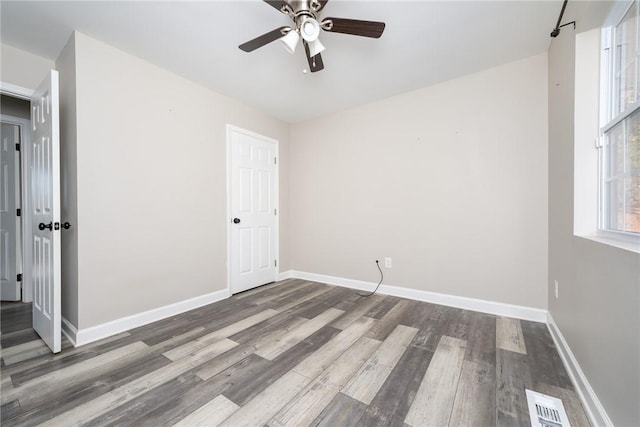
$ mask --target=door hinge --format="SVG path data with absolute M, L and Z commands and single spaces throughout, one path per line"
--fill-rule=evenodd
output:
M 21 215 L 21 210 L 22 209 L 18 208 L 16 210 L 16 214 L 19 218 Z
M 23 275 L 21 274 L 17 274 L 17 280 L 18 282 L 22 282 L 23 279 L 22 278 Z
M 15 145 L 15 149 L 16 151 L 20 151 L 20 143 L 16 143 Z
M 274 266 L 277 267 L 277 260 L 274 260 Z
M 274 209 L 274 215 L 277 215 L 277 209 Z
M 278 165 L 277 164 L 277 159 L 278 158 L 274 157 L 274 164 Z

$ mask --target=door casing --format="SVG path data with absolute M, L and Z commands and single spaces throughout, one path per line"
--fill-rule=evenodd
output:
M 232 147 L 231 132 L 238 132 L 269 143 L 274 144 L 274 151 L 277 162 L 274 172 L 274 204 L 277 211 L 274 234 L 275 255 L 277 262 L 275 269 L 275 280 L 278 280 L 280 268 L 279 245 L 279 220 L 280 216 L 279 199 L 279 141 L 251 131 L 227 123 L 226 139 L 227 141 L 226 147 L 227 151 L 227 241 L 227 258 L 226 262 L 227 276 L 227 290 L 230 296 L 233 291 L 231 278 L 232 274 L 231 269 L 232 244 L 231 240 L 232 236 L 232 207 L 231 203 L 232 193 Z

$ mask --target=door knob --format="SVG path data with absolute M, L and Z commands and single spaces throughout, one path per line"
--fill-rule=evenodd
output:
M 42 231 L 46 229 L 52 230 L 52 223 L 50 222 L 49 224 L 39 223 L 38 228 L 38 229 Z
M 68 222 L 64 222 L 61 226 L 63 229 L 68 230 L 70 227 L 71 229 L 71 224 Z
M 239 218 L 234 218 L 233 221 L 234 224 L 237 224 L 241 222 Z

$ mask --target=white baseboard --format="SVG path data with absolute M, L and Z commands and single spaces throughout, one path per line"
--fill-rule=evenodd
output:
M 548 310 L 477 299 L 430 292 L 389 285 L 381 285 L 378 291 L 379 293 L 465 309 L 526 320 L 546 323 L 560 356 L 581 400 L 592 427 L 613 427 L 613 424 L 559 329 Z M 375 289 L 376 283 L 298 271 L 291 271 L 290 277 L 367 291 Z
M 565 339 L 550 313 L 548 313 L 547 324 L 559 354 L 577 392 L 581 400 L 586 413 L 592 426 L 597 427 L 602 426 L 613 427 L 613 424 L 601 403 Z
M 395 296 L 491 314 L 547 323 L 550 332 L 563 362 L 581 400 L 592 426 L 614 426 L 611 421 L 550 313 L 542 309 L 419 290 L 390 285 L 381 285 L 377 292 L 382 294 Z M 75 347 L 90 343 L 137 327 L 228 298 L 230 294 L 228 289 L 219 291 L 116 320 L 88 328 L 79 330 L 64 317 L 62 319 L 62 332 Z M 372 292 L 376 283 L 292 270 L 279 273 L 278 280 L 293 278 L 307 280 Z
M 77 347 L 77 330 L 75 326 L 67 319 L 63 315 L 61 327 L 62 332 L 68 339 L 74 347 Z
M 228 289 L 222 290 L 179 302 L 115 320 L 99 325 L 83 329 L 77 329 L 64 318 L 62 330 L 72 343 L 76 346 L 81 346 L 125 331 L 176 315 L 196 308 L 228 298 L 230 294 Z
M 475 311 L 491 314 L 539 322 L 547 322 L 547 311 L 542 309 L 458 296 L 450 295 L 383 284 L 377 291 L 382 294 L 395 296 Z M 291 277 L 361 290 L 370 291 L 375 290 L 376 283 L 343 278 L 292 270 Z
M 292 275 L 293 271 L 292 270 L 288 270 L 284 272 L 282 272 L 280 273 L 277 280 L 280 281 L 288 279 L 293 277 Z

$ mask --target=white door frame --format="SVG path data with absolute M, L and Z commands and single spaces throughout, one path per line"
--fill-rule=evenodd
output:
M 31 139 L 30 121 L 25 119 L 2 114 L 0 114 L 0 120 L 6 123 L 13 124 L 19 126 L 21 138 L 20 142 L 21 146 L 20 155 L 21 179 L 21 185 L 20 192 L 21 200 L 20 207 L 21 211 L 20 224 L 20 242 L 19 246 L 21 249 L 20 260 L 21 260 L 18 273 L 22 273 L 22 302 L 31 302 L 33 298 L 33 293 L 31 273 L 31 269 L 24 266 L 31 266 L 31 219 L 29 207 L 30 194 L 29 191 L 30 186 L 29 171 L 29 150 Z M 5 91 L 5 84 L 0 83 L 0 92 L 4 95 L 27 100 L 25 97 L 29 90 L 22 88 L 26 92 L 22 92 L 22 96 L 18 96 L 12 91 Z
M 231 132 L 233 131 L 244 134 L 268 143 L 274 144 L 274 151 L 277 162 L 275 166 L 274 177 L 275 181 L 274 186 L 274 204 L 277 211 L 274 236 L 275 255 L 277 263 L 275 270 L 275 280 L 278 280 L 280 268 L 279 245 L 279 220 L 280 216 L 279 199 L 279 141 L 274 139 L 227 123 L 226 135 L 227 165 L 227 213 L 226 217 L 227 227 L 227 258 L 226 262 L 227 274 L 227 289 L 229 296 L 232 295 L 231 272 L 231 232 L 232 218 L 231 205 L 232 159 Z
M 30 101 L 31 98 L 35 90 L 0 81 L 0 92 L 1 94 L 25 100 Z

